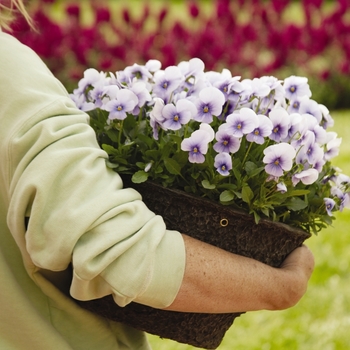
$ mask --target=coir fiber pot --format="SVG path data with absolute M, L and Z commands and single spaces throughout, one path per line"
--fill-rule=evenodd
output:
M 278 267 L 288 254 L 310 237 L 309 233 L 290 227 L 286 225 L 265 220 L 261 220 L 259 224 L 255 224 L 253 217 L 217 203 L 176 190 L 168 189 L 151 182 L 136 185 L 129 182 L 124 184 L 137 189 L 150 209 L 164 218 L 168 229 L 177 230 L 198 239 L 231 252 L 258 260 L 271 266 Z M 241 313 L 214 314 L 188 313 L 160 310 L 134 303 L 129 304 L 125 307 L 118 307 L 110 296 L 101 299 L 79 303 L 85 308 L 112 320 L 124 323 L 143 331 L 179 342 L 206 349 L 216 349 L 221 342 L 226 332 Z

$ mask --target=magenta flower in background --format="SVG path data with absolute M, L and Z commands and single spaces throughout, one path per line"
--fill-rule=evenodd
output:
M 279 177 L 283 175 L 284 171 L 288 171 L 291 170 L 296 153 L 295 149 L 288 143 L 281 143 L 273 145 L 267 147 L 264 151 L 264 156 L 263 161 L 266 165 L 264 170 L 269 174 L 275 177 Z

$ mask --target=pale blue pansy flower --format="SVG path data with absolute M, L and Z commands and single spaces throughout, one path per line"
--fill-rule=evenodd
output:
M 100 72 L 93 68 L 89 68 L 84 71 L 84 76 L 78 83 L 78 88 L 73 92 L 76 93 L 83 93 L 88 86 L 94 86 L 107 79 L 107 74 L 104 72 Z
M 303 121 L 303 117 L 298 113 L 291 113 L 289 119 L 290 119 L 288 133 L 286 137 L 281 141 L 287 142 L 291 142 L 300 139 L 301 136 L 306 128 L 305 124 L 301 121 Z
M 293 173 L 292 180 L 293 184 L 295 187 L 297 183 L 301 181 L 304 185 L 310 185 L 314 183 L 318 178 L 319 177 L 319 173 L 316 169 L 312 168 L 309 168 L 309 169 L 301 171 L 301 172 L 294 174 Z
M 142 81 L 140 81 L 134 80 L 129 87 L 129 90 L 133 92 L 137 97 L 138 98 L 138 102 L 133 111 L 132 114 L 137 115 L 139 114 L 140 108 L 141 108 L 147 104 L 148 102 L 152 101 L 152 98 L 150 93 L 147 88 L 147 85 Z
M 290 101 L 287 110 L 290 114 L 295 113 L 299 113 L 300 101 L 301 100 L 295 99 L 294 99 Z
M 286 143 L 281 143 L 269 146 L 263 151 L 264 155 L 263 161 L 266 165 L 264 170 L 269 174 L 275 177 L 279 177 L 283 175 L 284 171 L 288 171 L 291 170 L 296 153 L 295 149 L 290 144 Z
M 203 61 L 201 59 L 197 58 L 193 58 L 188 61 L 183 61 L 178 64 L 178 66 L 181 71 L 185 77 L 186 79 L 192 76 L 195 77 L 203 76 L 204 74 L 205 65 Z
M 221 152 L 234 153 L 238 151 L 240 147 L 241 142 L 239 138 L 235 137 L 227 130 L 225 128 L 221 128 L 221 129 L 217 131 L 215 137 L 217 141 L 214 145 L 213 147 L 216 152 Z
M 162 113 L 163 109 L 165 105 L 164 101 L 160 98 L 154 98 L 153 101 L 153 107 L 150 113 L 150 124 L 152 128 L 153 132 L 153 136 L 155 140 L 158 140 L 159 134 L 159 127 L 163 127 L 163 122 L 164 124 L 165 119 Z
M 115 119 L 122 120 L 126 118 L 128 112 L 132 112 L 138 102 L 137 96 L 131 91 L 127 89 L 118 89 L 116 92 L 115 98 L 106 103 L 102 108 L 109 112 L 108 118 L 111 120 Z
M 157 71 L 159 71 L 161 69 L 162 65 L 160 61 L 155 59 L 151 59 L 146 62 L 145 66 L 149 72 L 154 73 Z
M 132 66 L 129 66 L 124 69 L 124 79 L 127 81 L 131 81 L 135 78 L 142 81 L 147 81 L 152 78 L 152 74 L 149 71 L 145 66 L 134 63 Z
M 304 135 L 306 135 L 305 139 L 305 143 L 301 146 L 301 148 L 298 153 L 296 159 L 296 163 L 301 164 L 305 164 L 305 162 L 312 165 L 318 162 L 323 159 L 324 155 L 324 151 L 323 150 L 319 144 L 315 142 L 315 137 L 313 133 L 309 131 Z
M 318 103 L 317 102 L 313 100 L 308 98 L 305 98 L 301 100 L 299 108 L 299 113 L 302 114 L 307 114 L 312 115 L 315 119 L 316 117 L 317 122 L 320 123 L 322 119 L 322 113 Z
M 197 109 L 197 113 L 194 119 L 197 121 L 205 123 L 211 123 L 213 120 L 213 116 L 219 116 L 222 112 L 222 107 L 225 102 L 225 98 L 222 92 L 218 89 L 214 87 L 207 87 L 202 89 L 199 93 L 198 98 L 194 101 L 196 105 Z
M 243 107 L 237 112 L 231 114 L 227 116 L 226 121 L 226 127 L 233 136 L 238 137 L 242 137 L 247 134 L 251 133 L 258 125 L 258 118 L 255 112 L 249 108 Z
M 283 87 L 282 84 L 282 80 L 277 79 L 276 77 L 270 76 L 262 76 L 260 79 L 263 84 L 268 86 L 270 89 L 273 96 L 274 100 L 278 101 L 282 101 L 283 100 L 285 96 L 285 92 Z
M 227 153 L 221 153 L 217 154 L 214 160 L 214 166 L 219 173 L 224 176 L 228 176 L 230 171 L 232 168 L 232 160 L 231 156 Z
M 251 142 L 254 142 L 258 144 L 263 144 L 265 141 L 265 137 L 267 137 L 271 134 L 273 125 L 271 121 L 267 116 L 263 115 L 258 115 L 258 124 L 255 129 L 246 136 L 247 140 Z
M 287 191 L 287 187 L 284 182 L 278 182 L 276 186 L 277 191 L 278 191 L 282 193 L 286 193 Z
M 213 141 L 213 140 L 215 136 L 215 132 L 211 125 L 207 123 L 201 123 L 199 127 L 199 130 L 202 130 L 206 132 L 207 134 L 206 138 L 208 141 L 209 142 Z
M 250 91 L 250 97 L 256 96 L 255 97 L 263 98 L 269 95 L 271 91 L 271 89 L 268 84 L 263 80 L 258 78 L 254 78 L 252 79 L 246 79 L 242 80 L 242 84 L 248 86 Z
M 74 94 L 70 94 L 71 99 L 73 100 L 77 107 L 79 109 L 85 112 L 87 112 L 95 109 L 96 108 L 94 103 L 92 102 L 88 102 L 83 94 L 79 95 Z
M 311 97 L 311 91 L 308 83 L 308 79 L 305 77 L 294 76 L 290 76 L 284 80 L 283 86 L 285 90 L 285 95 L 288 100 L 292 100 L 292 101 L 296 100 L 301 97 L 305 96 L 307 97 Z
M 165 119 L 163 123 L 164 127 L 171 130 L 179 130 L 183 124 L 187 124 L 194 116 L 196 113 L 196 106 L 190 101 L 185 99 L 181 99 L 177 101 L 176 105 L 172 104 L 165 105 L 162 111 L 162 114 Z
M 271 134 L 269 136 L 270 139 L 279 142 L 287 137 L 289 130 L 290 121 L 290 117 L 287 111 L 282 108 L 275 108 L 269 113 L 269 117 L 272 122 L 273 125 Z
M 205 159 L 204 155 L 208 152 L 208 144 L 210 141 L 210 136 L 207 130 L 200 129 L 193 132 L 189 138 L 185 138 L 181 143 L 181 150 L 189 152 L 189 161 L 192 163 L 204 163 Z
M 327 129 L 328 128 L 334 126 L 334 120 L 331 116 L 329 111 L 327 107 L 322 104 L 319 104 L 319 107 L 321 111 L 323 120 L 323 128 Z
M 154 73 L 154 77 L 153 94 L 157 97 L 162 98 L 165 102 L 169 102 L 170 97 L 173 92 L 179 87 L 181 83 L 184 79 L 184 77 L 179 68 L 175 66 L 170 66 L 164 70 L 160 70 Z
M 335 202 L 332 198 L 325 197 L 323 200 L 324 200 L 325 207 L 328 215 L 331 216 L 333 216 L 332 211 L 336 203 Z
M 104 103 L 104 101 L 103 100 L 106 94 L 106 86 L 110 87 L 109 86 L 111 85 L 106 85 L 106 81 L 100 80 L 99 82 L 95 84 L 93 88 L 89 93 L 89 98 L 93 101 L 94 101 L 96 107 L 101 108 Z M 120 89 L 116 86 L 115 86 L 118 91 Z
M 339 154 L 339 151 L 342 140 L 342 138 L 337 138 L 337 133 L 333 132 L 329 132 L 328 131 L 327 136 L 326 148 L 324 156 L 326 160 L 330 160 Z

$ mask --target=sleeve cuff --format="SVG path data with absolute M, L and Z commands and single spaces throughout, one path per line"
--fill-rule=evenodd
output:
M 146 291 L 135 299 L 134 301 L 138 303 L 147 305 L 156 308 L 164 308 L 169 306 L 174 300 L 181 286 L 185 269 L 185 261 L 186 257 L 184 241 L 182 236 L 179 232 L 168 230 L 163 239 L 154 260 L 154 268 L 152 277 Z

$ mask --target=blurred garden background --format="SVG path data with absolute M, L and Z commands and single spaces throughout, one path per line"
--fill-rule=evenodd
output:
M 204 61 L 207 70 L 221 70 L 225 68 L 243 79 L 271 75 L 283 79 L 291 75 L 307 76 L 314 100 L 328 107 L 335 122 L 333 129 L 343 140 L 339 156 L 333 160 L 346 174 L 350 173 L 350 0 L 325 1 L 319 0 L 290 1 L 286 0 L 249 0 L 183 1 L 93 0 L 89 1 L 57 0 L 28 0 L 28 8 L 37 25 L 37 32 L 30 30 L 21 19 L 13 25 L 13 34 L 20 40 L 35 50 L 71 93 L 86 68 L 92 67 L 101 70 L 114 72 L 134 63 L 143 64 L 150 59 L 161 60 L 163 68 L 197 56 Z M 336 215 L 334 225 L 309 239 L 308 244 L 315 254 L 316 267 L 307 293 L 300 303 L 292 309 L 280 312 L 258 312 L 244 314 L 236 320 L 220 346 L 219 350 L 273 350 L 277 349 L 306 350 L 345 350 L 350 348 L 350 275 L 349 267 L 350 225 L 350 211 L 345 211 Z M 187 350 L 195 348 L 149 335 L 154 350 Z

